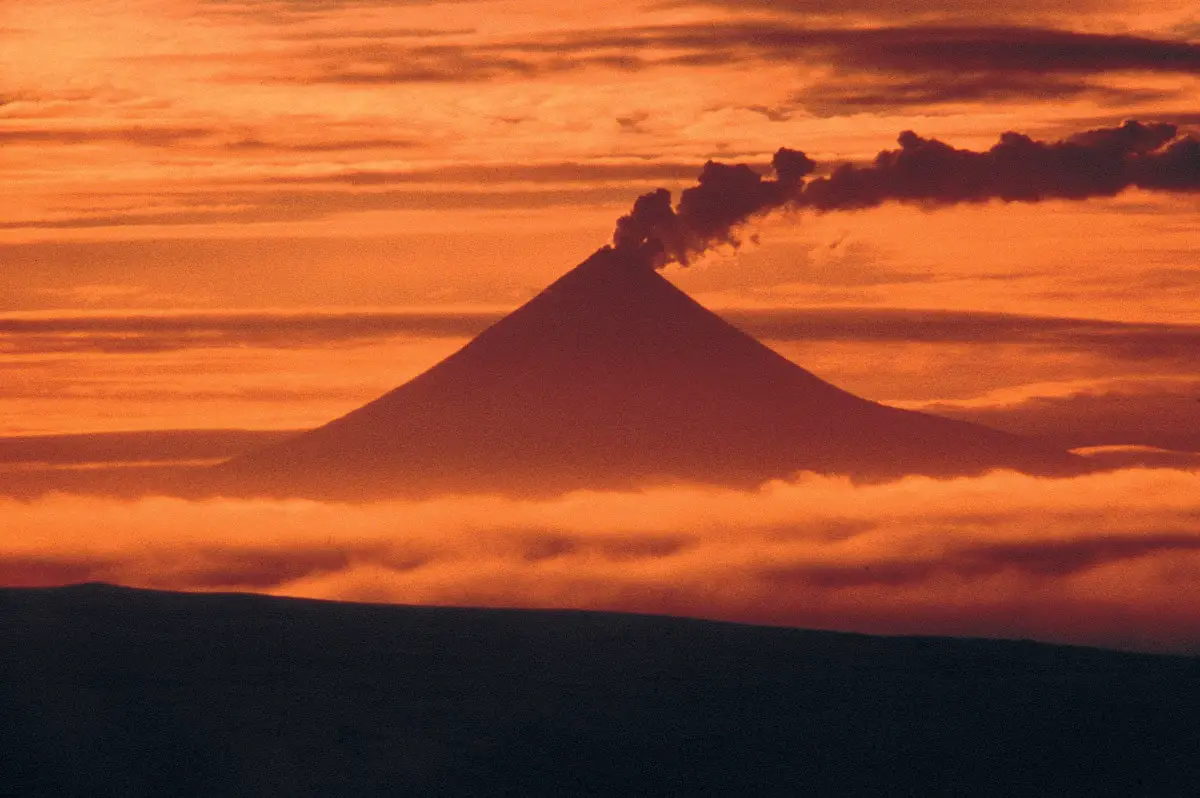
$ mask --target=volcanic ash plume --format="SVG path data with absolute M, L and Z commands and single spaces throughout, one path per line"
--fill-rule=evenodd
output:
M 772 161 L 775 178 L 765 178 L 744 164 L 728 165 L 710 161 L 704 167 L 694 187 L 684 190 L 674 207 L 670 191 L 662 188 L 639 197 L 630 213 L 619 220 L 614 235 L 614 247 L 658 268 L 674 262 L 687 265 L 692 258 L 720 244 L 738 244 L 736 229 L 751 219 L 778 209 L 827 211 L 865 209 L 891 201 L 920 203 L 934 207 L 998 199 L 1007 202 L 1036 202 L 1049 199 L 1082 199 L 1113 196 L 1129 188 L 1162 191 L 1187 192 L 1200 190 L 1200 138 L 1180 134 L 1175 125 L 1129 121 L 1119 127 L 1091 130 L 1054 142 L 1039 141 L 1019 133 L 1005 132 L 998 143 L 984 153 L 958 148 L 906 131 L 898 136 L 899 149 L 880 151 L 869 166 L 842 164 L 826 176 L 810 177 L 818 165 L 802 152 L 781 147 Z

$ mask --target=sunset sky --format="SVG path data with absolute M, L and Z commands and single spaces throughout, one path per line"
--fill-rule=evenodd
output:
M 978 0 L 579 0 L 0 0 L 0 369 L 0 436 L 186 429 L 291 430 L 321 425 L 421 373 L 610 240 L 616 220 L 647 190 L 690 186 L 709 158 L 767 171 L 779 146 L 803 150 L 822 167 L 869 161 L 907 129 L 961 148 L 987 149 L 1007 130 L 1051 141 L 1132 119 L 1175 124 L 1181 136 L 1200 135 L 1200 15 L 1193 0 L 986 3 Z M 664 275 L 693 297 L 825 380 L 871 400 L 968 419 L 1071 447 L 1153 447 L 1172 469 L 1134 469 L 1061 481 L 1003 474 L 944 483 L 920 478 L 878 487 L 804 476 L 754 494 L 688 488 L 516 503 L 497 497 L 347 508 L 311 503 L 48 497 L 31 502 L 0 499 L 0 584 L 48 584 L 94 579 L 181 589 L 239 589 L 336 598 L 632 609 L 866 630 L 1006 634 L 1200 651 L 1200 193 L 1132 189 L 1109 198 L 774 214 L 749 225 L 740 248 L 724 247 Z M 53 459 L 21 453 L 0 439 L 0 477 Z M 567 548 L 537 549 L 552 528 Z

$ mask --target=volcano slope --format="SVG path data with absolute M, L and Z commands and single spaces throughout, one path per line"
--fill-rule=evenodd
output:
M 693 483 L 748 487 L 805 470 L 872 480 L 908 475 L 957 476 L 1004 468 L 1042 475 L 1078 474 L 1084 462 L 1060 450 L 977 425 L 884 406 L 847 393 L 815 377 L 698 304 L 653 269 L 606 247 L 430 370 L 380 398 L 324 426 L 218 466 L 223 493 L 358 499 L 430 493 L 487 492 L 551 495 L 579 488 L 622 489 L 665 483 Z

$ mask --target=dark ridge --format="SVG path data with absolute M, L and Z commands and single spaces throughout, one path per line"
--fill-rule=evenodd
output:
M 25 796 L 634 795 L 812 795 L 1193 796 L 1200 774 L 1200 660 L 1008 641 L 871 636 L 607 613 L 465 609 L 346 604 L 240 595 L 193 595 L 82 585 L 66 589 L 0 589 L 0 793 Z

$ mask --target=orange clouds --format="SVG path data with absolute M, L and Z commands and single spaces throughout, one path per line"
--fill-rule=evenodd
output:
M 0 158 L 18 189 L 4 203 L 0 239 L 18 241 L 126 235 L 186 235 L 179 228 L 252 234 L 311 232 L 325 220 L 365 222 L 374 213 L 526 210 L 551 225 L 564 223 L 563 209 L 625 203 L 635 192 L 563 190 L 544 175 L 490 191 L 386 191 L 270 190 L 280 179 L 483 167 L 482 172 L 572 162 L 699 163 L 712 154 L 761 156 L 780 142 L 846 158 L 872 152 L 918 115 L 925 135 L 992 136 L 1003 129 L 1059 126 L 1085 116 L 1181 119 L 1190 113 L 1200 50 L 1180 32 L 1186 13 L 1169 7 L 1150 25 L 1112 24 L 1120 9 L 1090 3 L 1056 16 L 1025 3 L 986 10 L 1006 27 L 962 24 L 983 11 L 975 0 L 896 3 L 879 2 L 771 4 L 769 18 L 760 4 L 629 4 L 592 0 L 574 8 L 533 0 L 510 3 L 331 3 L 35 0 L 5 10 L 0 97 Z M 804 24 L 780 10 L 804 13 Z
M 679 488 L 632 494 L 579 493 L 540 503 L 487 497 L 355 505 L 288 502 L 145 500 L 133 503 L 66 497 L 0 505 L 2 582 L 11 585 L 101 580 L 136 586 L 191 590 L 247 590 L 299 596 L 411 603 L 614 609 L 870 631 L 1002 635 L 1140 647 L 1200 650 L 1200 473 L 1162 470 L 1118 472 L 1066 480 L 1044 480 L 1007 473 L 948 482 L 913 478 L 883 485 L 855 486 L 844 480 L 805 477 L 750 493 Z
M 453 310 L 318 309 L 287 311 L 55 311 L 0 314 L 0 367 L 9 378 L 0 389 L 0 435 L 158 428 L 233 427 L 274 428 L 315 426 L 376 397 L 445 357 L 503 314 L 485 307 Z M 1180 449 L 1199 449 L 1200 405 L 1193 353 L 1200 344 L 1200 325 L 985 313 L 877 308 L 759 308 L 722 310 L 721 315 L 802 366 L 837 385 L 872 399 L 976 421 L 1009 431 L 1045 438 L 1065 447 L 1108 444 L 1143 444 Z M 696 270 L 695 277 L 712 278 L 714 272 L 756 274 L 756 267 L 742 264 Z M 985 373 L 974 367 L 982 357 L 990 364 Z M 174 456 L 150 452 L 154 460 Z
M 1049 139 L 1133 117 L 1195 127 L 1200 55 L 1193 2 L 1128 3 L 949 0 L 702 0 L 670 3 L 394 2 L 363 0 L 25 0 L 0 4 L 0 265 L 0 434 L 215 426 L 263 429 L 314 426 L 381 394 L 450 353 L 492 317 L 305 309 L 517 305 L 608 238 L 615 218 L 647 187 L 691 180 L 707 158 L 762 166 L 779 143 L 803 148 L 824 165 L 867 158 L 908 127 L 961 148 L 987 147 L 1007 128 Z M 1004 634 L 1156 647 L 1200 648 L 1199 477 L 1188 471 L 1127 471 L 1051 483 L 1007 474 L 950 482 L 913 480 L 868 487 L 810 477 L 748 493 L 676 489 L 637 494 L 579 494 L 541 503 L 488 498 L 354 506 L 315 503 L 47 498 L 23 504 L 0 499 L 0 583 L 30 584 L 102 579 L 136 585 L 416 602 L 614 608 L 869 630 Z M 779 223 L 731 264 L 709 263 L 670 278 L 711 305 L 778 309 L 733 318 L 803 366 L 866 397 L 926 408 L 1073 445 L 1134 444 L 1199 449 L 1197 199 L 1136 193 L 1088 205 L 982 206 L 934 214 L 898 207 Z M 214 455 L 158 450 L 162 442 L 104 457 L 155 462 Z M 10 467 L 36 483 L 33 457 Z

